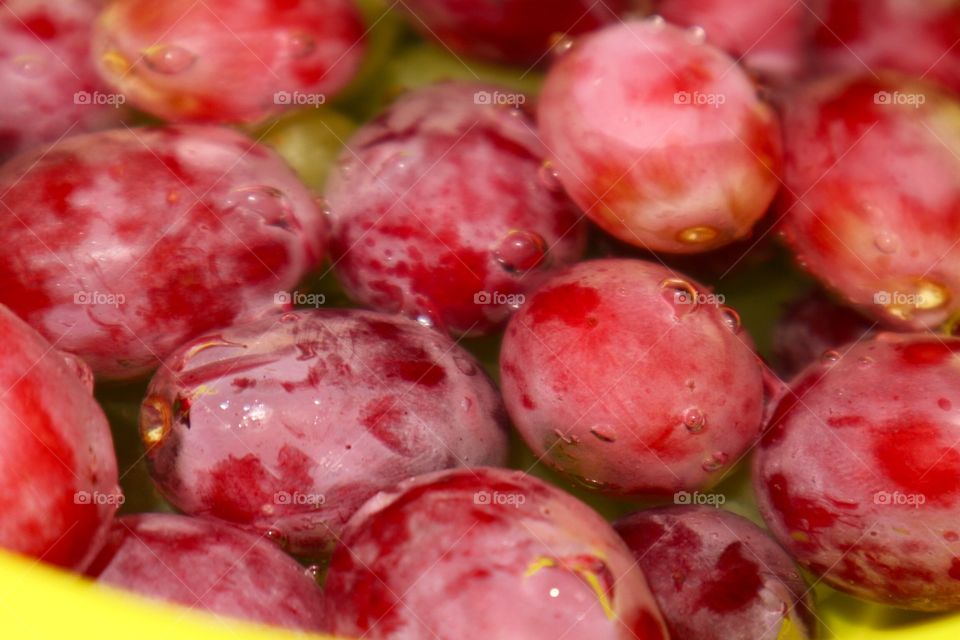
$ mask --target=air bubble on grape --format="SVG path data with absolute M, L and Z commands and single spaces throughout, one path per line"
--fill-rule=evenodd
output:
M 170 431 L 172 422 L 172 413 L 171 408 L 165 399 L 160 396 L 152 395 L 145 400 L 140 412 L 140 433 L 143 443 L 149 448 L 161 443 Z
M 703 470 L 709 472 L 713 472 L 722 468 L 729 458 L 728 454 L 721 452 L 716 452 L 704 461 L 702 465 Z
M 291 231 L 290 218 L 291 209 L 288 201 L 282 192 L 272 187 L 261 185 L 236 189 L 229 194 L 224 204 L 226 210 L 231 210 L 239 208 L 249 211 L 261 217 L 267 225 Z
M 719 310 L 722 316 L 725 326 L 735 333 L 739 331 L 741 327 L 741 320 L 739 314 L 732 308 L 725 306 L 721 306 Z
M 718 232 L 715 228 L 707 226 L 698 226 L 685 229 L 681 231 L 677 234 L 677 240 L 686 244 L 703 244 L 711 242 L 717 238 Z
M 883 253 L 888 254 L 896 253 L 900 247 L 900 241 L 897 235 L 885 232 L 881 232 L 875 237 L 874 242 L 877 249 Z
M 664 299 L 672 305 L 678 316 L 686 315 L 695 311 L 699 305 L 700 296 L 699 292 L 693 284 L 688 281 L 677 278 L 669 278 L 662 281 L 660 285 Z
M 550 160 L 545 160 L 542 164 L 538 171 L 538 177 L 541 184 L 550 191 L 557 192 L 562 191 L 562 184 L 559 178 L 559 173 L 556 168 Z
M 569 52 L 574 47 L 574 39 L 565 35 L 559 35 L 554 37 L 554 43 L 551 49 L 554 56 L 560 56 Z
M 511 230 L 498 242 L 494 252 L 494 256 L 498 263 L 507 271 L 513 273 L 524 273 L 537 267 L 542 263 L 547 251 L 546 242 L 539 234 L 531 231 Z
M 687 39 L 693 44 L 703 44 L 706 40 L 707 35 L 705 29 L 699 26 L 692 26 L 687 31 Z
M 822 354 L 821 358 L 821 362 L 827 364 L 831 364 L 837 362 L 840 358 L 840 354 L 835 350 L 828 350 Z
M 310 34 L 302 33 L 295 33 L 291 35 L 288 43 L 290 56 L 293 58 L 304 58 L 309 56 L 316 51 L 316 41 Z
M 178 45 L 155 45 L 143 51 L 143 59 L 148 68 L 160 74 L 171 75 L 183 72 L 194 64 L 196 57 L 192 52 Z
M 655 30 L 661 30 L 666 24 L 666 20 L 661 16 L 656 14 L 649 17 L 645 22 L 646 26 Z
M 288 541 L 287 535 L 277 528 L 269 528 L 264 534 L 264 536 L 282 548 L 286 548 Z
M 702 432 L 706 423 L 706 418 L 703 412 L 699 408 L 693 407 L 686 410 L 683 415 L 683 422 L 687 430 L 691 433 L 696 434 Z

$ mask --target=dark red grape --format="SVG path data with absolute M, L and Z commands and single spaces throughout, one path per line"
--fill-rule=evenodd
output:
M 746 519 L 729 512 L 707 506 L 678 506 L 637 512 L 616 522 L 615 528 L 627 543 L 645 574 L 668 625 L 672 638 L 695 638 L 699 640 L 781 640 L 786 638 L 802 640 L 816 637 L 817 621 L 812 612 L 812 595 L 789 555 L 761 529 Z
M 588 32 L 615 20 L 631 7 L 631 0 L 554 0 L 548 3 L 538 0 L 405 0 L 400 6 L 408 13 L 410 24 L 425 36 L 434 38 L 456 52 L 495 61 L 528 65 L 545 62 L 549 51 L 556 39 Z

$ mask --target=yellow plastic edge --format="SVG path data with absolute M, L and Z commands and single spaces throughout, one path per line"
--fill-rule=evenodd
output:
M 186 609 L 149 601 L 111 589 L 28 558 L 0 551 L 0 638 L 17 640 L 33 638 L 119 640 L 293 640 L 346 640 L 323 635 L 306 635 L 259 627 L 232 620 L 214 617 Z M 918 622 L 911 619 L 912 614 L 869 604 L 824 588 L 818 603 L 818 614 L 824 624 L 823 640 L 954 640 L 960 637 L 960 616 L 952 615 Z
M 0 551 L 0 637 L 6 640 L 55 639 L 140 640 L 300 640 L 337 640 L 330 636 L 300 634 L 259 627 L 241 622 L 211 616 L 187 609 L 153 602 L 111 589 L 28 558 Z

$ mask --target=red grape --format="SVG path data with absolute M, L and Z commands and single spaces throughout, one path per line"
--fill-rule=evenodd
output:
M 508 325 L 500 356 L 503 393 L 508 412 L 527 444 L 550 464 L 587 485 L 612 494 L 660 495 L 705 486 L 729 469 L 761 430 L 765 368 L 753 351 L 750 339 L 739 330 L 739 319 L 733 310 L 717 304 L 723 299 L 657 264 L 642 261 L 609 259 L 578 264 L 557 275 L 531 297 Z
M 613 21 L 630 7 L 630 0 L 556 0 L 546 3 L 541 0 L 406 0 L 400 4 L 410 16 L 409 23 L 425 36 L 434 38 L 456 52 L 496 61 L 528 65 L 543 62 L 556 38 L 588 32 Z
M 112 527 L 107 545 L 95 561 L 89 572 L 98 582 L 153 598 L 188 606 L 201 611 L 263 624 L 307 631 L 321 631 L 323 626 L 323 596 L 315 580 L 296 562 L 270 541 L 223 523 L 171 514 L 141 514 L 118 519 Z
M 953 150 L 960 147 L 960 130 L 954 125 L 955 113 L 960 107 L 956 98 L 927 84 L 891 76 L 843 76 L 821 80 L 801 88 L 784 100 L 786 153 L 783 233 L 803 266 L 870 317 L 899 328 L 935 327 L 960 308 L 960 249 L 955 240 L 960 234 L 960 159 Z
M 600 516 L 565 492 L 520 472 L 500 469 L 464 469 L 417 477 L 369 500 L 351 520 L 333 557 L 325 589 L 330 632 L 374 640 L 440 637 L 467 640 L 486 638 L 523 638 L 527 640 L 568 638 L 666 640 L 667 632 L 643 576 L 623 542 Z
M 699 640 L 730 640 L 736 638 L 755 640 L 806 639 L 816 637 L 817 620 L 813 615 L 810 591 L 787 553 L 762 530 L 748 520 L 729 512 L 707 506 L 680 506 L 640 511 L 615 523 L 616 531 L 624 538 L 644 572 L 666 620 L 672 638 L 695 638 Z
M 99 2 L 92 0 L 3 0 L 0 5 L 0 83 L 3 87 L 3 98 L 0 102 L 0 160 L 31 147 L 54 141 L 69 133 L 77 134 L 110 126 L 120 121 L 127 111 L 119 108 L 124 102 L 123 97 L 106 91 L 90 59 L 90 37 Z
M 462 465 L 503 464 L 507 447 L 499 395 L 471 356 L 442 335 L 403 318 L 358 310 L 298 311 L 223 330 L 191 341 L 173 353 L 152 381 L 141 414 L 141 430 L 152 475 L 163 493 L 180 509 L 190 514 L 215 516 L 283 539 L 293 553 L 321 555 L 353 512 L 372 494 L 412 475 Z
M 99 376 L 125 379 L 146 373 L 177 345 L 207 330 L 274 308 L 274 294 L 290 289 L 321 258 L 326 237 L 326 224 L 309 191 L 275 153 L 228 129 L 212 127 L 171 127 L 108 131 L 65 139 L 48 150 L 21 154 L 0 168 L 0 233 L 8 242 L 0 257 L 0 300 L 61 348 L 84 357 Z
M 99 550 L 122 497 L 119 490 L 117 465 L 110 429 L 104 414 L 91 395 L 89 371 L 81 361 L 58 351 L 5 307 L 0 305 L 0 412 L 0 528 L 0 546 L 68 568 L 83 570 Z
M 92 46 L 103 77 L 130 99 L 132 104 L 152 114 L 173 122 L 254 122 L 295 107 L 322 104 L 328 95 L 344 87 L 358 70 L 365 49 L 362 22 L 352 0 L 313 0 L 306 2 L 263 0 L 163 0 L 127 0 L 108 4 L 99 19 Z
M 577 260 L 584 248 L 586 227 L 543 161 L 544 151 L 529 118 L 518 109 L 505 107 L 500 101 L 521 102 L 525 95 L 485 84 L 443 83 L 408 93 L 379 118 L 361 129 L 344 152 L 326 193 L 333 225 L 332 251 L 338 275 L 353 298 L 376 309 L 421 317 L 455 333 L 486 334 L 501 325 L 529 291 L 542 281 L 547 269 Z
M 541 132 L 561 182 L 577 204 L 604 230 L 631 244 L 658 251 L 693 254 L 719 247 L 747 235 L 769 206 L 779 186 L 777 175 L 781 161 L 780 127 L 772 108 L 759 100 L 754 84 L 729 56 L 705 42 L 702 30 L 683 30 L 657 19 L 618 24 L 583 37 L 550 69 L 540 98 L 538 116 Z
M 885 334 L 851 346 L 805 369 L 791 384 L 791 391 L 781 399 L 755 457 L 754 484 L 763 516 L 777 538 L 799 562 L 831 585 L 865 599 L 918 610 L 954 610 L 960 607 L 960 510 L 960 454 L 955 447 L 960 435 L 960 395 L 956 382 L 960 340 L 921 334 Z

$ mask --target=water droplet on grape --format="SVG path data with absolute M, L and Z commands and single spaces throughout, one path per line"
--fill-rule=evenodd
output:
M 828 350 L 821 355 L 821 361 L 825 364 L 831 364 L 837 362 L 840 358 L 840 353 L 834 350 Z
M 702 244 L 711 242 L 717 238 L 718 232 L 715 228 L 707 226 L 697 226 L 688 228 L 681 231 L 676 236 L 678 241 L 687 244 Z
M 228 400 L 223 402 L 218 406 L 223 410 L 228 410 L 230 406 L 230 401 Z
M 699 26 L 692 26 L 687 31 L 687 40 L 693 44 L 702 44 L 706 41 L 707 35 L 705 29 Z
M 559 57 L 571 51 L 574 46 L 574 39 L 565 35 L 556 35 L 552 38 L 553 44 L 551 49 L 552 55 Z
M 560 592 L 558 588 L 555 587 L 550 589 L 549 593 L 550 597 L 555 598 L 559 596 Z
M 732 308 L 725 306 L 721 306 L 719 309 L 724 323 L 729 329 L 735 333 L 739 331 L 741 327 L 741 320 L 739 314 Z
M 292 230 L 291 208 L 284 194 L 279 190 L 269 186 L 261 186 L 238 188 L 229 194 L 224 204 L 226 211 L 241 208 L 262 218 L 267 225 L 290 231 Z
M 465 375 L 472 376 L 477 373 L 477 367 L 471 359 L 458 355 L 454 357 L 454 362 L 458 370 Z
M 566 445 L 575 445 L 579 443 L 579 439 L 574 435 L 566 435 L 558 429 L 554 429 L 554 434 L 563 441 Z
M 562 190 L 562 184 L 559 177 L 559 173 L 553 164 L 550 160 L 545 160 L 540 167 L 538 171 L 538 177 L 541 184 L 550 191 L 555 192 Z
M 316 206 L 323 215 L 328 216 L 332 214 L 328 201 L 323 197 L 317 197 L 314 201 Z
M 143 53 L 144 62 L 150 69 L 160 74 L 171 75 L 182 72 L 192 66 L 196 59 L 195 54 L 178 45 L 156 45 L 146 49 Z
M 612 430 L 606 425 L 595 425 L 590 429 L 590 433 L 596 438 L 604 442 L 611 443 L 615 442 L 616 438 Z
M 656 14 L 651 16 L 647 19 L 645 23 L 647 27 L 656 30 L 661 30 L 666 24 L 665 19 L 661 16 Z
M 697 308 L 699 304 L 699 292 L 693 284 L 686 280 L 675 278 L 669 278 L 661 282 L 660 286 L 664 299 L 673 306 L 674 310 L 678 316 L 682 316 L 694 312 Z
M 886 254 L 892 254 L 898 251 L 900 247 L 900 241 L 897 235 L 885 232 L 880 232 L 875 238 L 874 243 L 878 250 Z
M 546 244 L 543 238 L 539 234 L 530 231 L 512 230 L 505 235 L 498 243 L 494 251 L 494 256 L 498 263 L 507 271 L 514 273 L 523 273 L 535 268 L 541 264 L 546 254 Z
M 949 542 L 955 542 L 960 541 L 960 536 L 955 532 L 950 531 L 943 534 L 943 538 Z
M 286 323 L 296 323 L 299 319 L 299 315 L 295 313 L 285 313 L 280 317 L 280 321 Z
M 863 356 L 858 359 L 858 364 L 860 368 L 868 368 L 874 363 L 873 359 L 867 356 Z
M 945 411 L 949 411 L 952 409 L 952 405 L 951 401 L 946 398 L 940 398 L 938 401 L 938 405 L 941 409 Z
M 716 452 L 704 461 L 702 465 L 703 470 L 709 472 L 714 472 L 722 468 L 729 458 L 728 454 L 721 452 Z
M 295 33 L 290 36 L 288 43 L 288 47 L 289 53 L 292 58 L 304 58 L 314 53 L 316 49 L 316 41 L 310 34 L 304 33 Z
M 426 328 L 435 328 L 435 323 L 433 319 L 428 313 L 422 313 L 417 315 L 415 319 L 417 323 Z
M 160 444 L 166 437 L 170 431 L 172 423 L 172 409 L 164 397 L 156 395 L 151 395 L 145 400 L 141 409 L 139 427 L 141 438 L 147 449 Z
M 686 410 L 683 415 L 683 422 L 687 430 L 691 433 L 696 434 L 702 432 L 705 426 L 706 418 L 704 414 L 699 408 L 694 407 Z
M 318 581 L 323 571 L 321 566 L 316 564 L 308 565 L 304 570 L 305 575 L 312 580 Z
M 38 56 L 28 55 L 20 55 L 14 58 L 14 68 L 19 75 L 30 78 L 36 78 L 42 76 L 46 69 L 46 63 L 44 59 Z
M 276 528 L 270 528 L 265 532 L 264 536 L 285 550 L 289 542 L 287 536 L 280 530 Z

